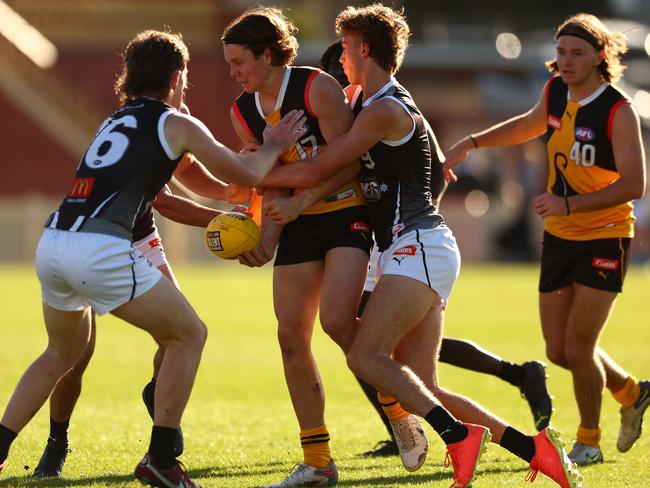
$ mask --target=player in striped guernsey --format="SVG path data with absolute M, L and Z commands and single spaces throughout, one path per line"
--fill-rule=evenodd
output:
M 171 176 L 185 152 L 192 152 L 218 177 L 245 186 L 256 185 L 272 167 L 281 152 L 292 145 L 303 132 L 304 118 L 300 112 L 289 113 L 277 126 L 265 130 L 265 142 L 255 154 L 240 155 L 219 144 L 201 121 L 179 111 L 186 87 L 189 53 L 180 35 L 157 31 L 143 31 L 130 41 L 123 55 L 122 73 L 116 83 L 123 105 L 103 122 L 80 162 L 70 192 L 48 220 L 36 252 L 36 267 L 41 287 L 48 346 L 24 373 L 0 421 L 0 470 L 17 435 L 47 399 L 59 379 L 78 362 L 89 344 L 92 310 L 101 315 L 110 313 L 148 332 L 165 350 L 158 379 L 154 424 L 147 454 L 135 469 L 135 478 L 155 486 L 198 487 L 175 458 L 174 443 L 182 415 L 190 394 L 208 331 L 180 291 L 132 247 L 132 227 Z
M 329 447 L 329 436 L 324 416 L 325 395 L 310 343 L 317 311 L 324 331 L 345 350 L 349 345 L 355 325 L 355 314 L 362 288 L 372 241 L 367 210 L 356 174 L 359 168 L 352 167 L 344 169 L 316 188 L 270 189 L 264 192 L 265 205 L 273 198 L 277 205 L 288 195 L 295 194 L 305 203 L 304 212 L 283 228 L 265 217 L 262 222 L 261 246 L 239 259 L 248 266 L 261 266 L 270 260 L 277 249 L 273 272 L 274 307 L 278 323 L 278 334 L 286 382 L 300 429 L 300 439 L 303 450 L 303 461 L 285 480 L 270 486 L 277 487 L 335 484 L 339 478 Z M 301 109 L 305 111 L 307 131 L 294 147 L 282 154 L 279 162 L 290 170 L 297 163 L 332 149 L 327 144 L 350 127 L 353 118 L 340 86 L 333 78 L 315 68 L 292 66 L 298 47 L 294 26 L 278 8 L 256 7 L 246 11 L 225 28 L 222 38 L 225 59 L 230 66 L 230 73 L 241 85 L 244 90 L 232 106 L 231 117 L 234 128 L 245 144 L 259 144 L 262 131 L 267 124 L 275 124 L 281 115 L 292 109 Z
M 50 397 L 50 431 L 45 449 L 34 472 L 35 477 L 60 477 L 69 452 L 68 429 L 75 405 L 81 393 L 83 375 L 94 353 L 96 334 L 95 313 L 91 319 L 91 329 L 89 342 L 82 356 L 72 368 L 59 380 Z M 132 233 L 133 245 L 150 263 L 161 271 L 176 287 L 180 288 L 164 251 L 154 218 L 153 208 L 165 217 L 181 224 L 204 227 L 222 211 L 205 206 L 171 192 L 166 184 L 152 203 L 152 206 L 135 222 Z M 246 203 L 250 198 L 250 190 L 240 188 L 233 185 L 227 185 L 217 179 L 190 153 L 186 153 L 174 172 L 174 177 L 190 190 L 200 195 L 217 200 L 226 200 L 234 204 Z M 144 388 L 142 396 L 150 416 L 154 419 L 154 399 L 156 378 L 162 362 L 164 349 L 160 346 L 154 356 L 153 364 L 154 368 L 153 378 Z M 176 457 L 181 456 L 183 449 L 183 438 L 180 430 L 174 443 Z
M 505 360 L 470 341 L 443 337 L 440 348 L 439 361 L 466 369 L 496 376 L 519 388 L 521 394 L 528 402 L 532 413 L 535 426 L 538 431 L 548 426 L 552 412 L 552 401 L 546 387 L 545 365 L 538 361 L 528 361 L 519 365 Z M 347 97 L 353 105 L 358 104 L 360 99 L 360 87 L 350 85 L 339 61 L 343 49 L 340 40 L 330 45 L 323 53 L 319 62 L 319 67 L 330 74 L 343 86 Z M 439 209 L 441 201 L 447 187 L 443 171 L 444 158 L 433 131 L 425 119 L 432 157 L 430 188 L 434 205 Z M 357 377 L 364 392 L 382 419 L 391 437 L 391 441 L 381 441 L 375 449 L 365 452 L 366 456 L 381 456 L 397 454 L 398 450 L 392 426 L 373 387 Z M 360 318 L 375 285 L 375 272 L 379 253 L 373 248 L 361 303 L 357 314 Z M 287 205 L 278 208 L 272 204 L 267 209 L 270 216 L 277 222 L 284 223 L 294 215 L 300 213 Z M 299 201 L 292 204 L 298 205 Z
M 410 32 L 402 13 L 379 4 L 361 8 L 347 7 L 336 19 L 337 33 L 341 34 L 344 51 L 340 61 L 351 84 L 360 86 L 361 107 L 350 131 L 337 138 L 328 150 L 308 163 L 297 163 L 293 171 L 276 167 L 262 183 L 271 186 L 293 185 L 306 186 L 316 184 L 360 155 L 363 162 L 361 178 L 375 235 L 381 255 L 377 267 L 377 284 L 361 319 L 356 337 L 347 355 L 348 364 L 355 373 L 378 389 L 395 397 L 411 412 L 425 418 L 445 443 L 453 465 L 455 487 L 471 486 L 480 457 L 492 433 L 499 444 L 530 463 L 533 476 L 540 470 L 565 488 L 580 486 L 579 476 L 568 462 L 556 431 L 547 428 L 534 437 L 526 436 L 469 399 L 442 388 L 437 381 L 437 358 L 442 336 L 444 310 L 459 269 L 460 258 L 455 239 L 432 203 L 431 174 L 432 155 L 424 119 L 408 92 L 393 76 L 401 64 Z
M 446 168 L 451 169 L 465 158 L 468 152 L 476 147 L 507 146 L 544 135 L 548 154 L 549 175 L 546 192 L 534 200 L 535 210 L 545 221 L 539 292 L 541 323 L 548 358 L 554 363 L 571 371 L 580 419 L 576 442 L 569 456 L 575 462 L 582 465 L 604 461 L 600 446 L 600 414 L 603 390 L 606 386 L 621 405 L 621 424 L 617 446 L 620 451 L 627 452 L 640 435 L 643 415 L 650 403 L 650 382 L 637 380 L 611 359 L 599 345 L 599 340 L 622 285 L 629 258 L 627 253 L 634 230 L 633 200 L 644 195 L 646 182 L 645 163 L 638 115 L 627 97 L 615 84 L 623 74 L 620 58 L 627 48 L 624 34 L 610 31 L 595 15 L 578 14 L 561 23 L 556 32 L 556 59 L 548 63 L 549 70 L 555 74 L 546 84 L 535 106 L 527 112 L 461 140 L 447 152 Z

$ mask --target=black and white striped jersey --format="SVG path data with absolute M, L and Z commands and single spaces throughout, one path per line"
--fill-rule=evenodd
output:
M 360 178 L 379 250 L 383 251 L 400 235 L 409 230 L 436 227 L 443 221 L 432 201 L 432 158 L 437 170 L 441 170 L 442 154 L 433 135 L 431 141 L 435 147 L 431 147 L 427 129 L 428 125 L 406 89 L 402 86 L 393 78 L 374 95 L 363 101 L 360 95 L 351 101 L 355 114 L 381 98 L 390 98 L 403 107 L 413 120 L 413 129 L 405 137 L 398 141 L 380 141 L 361 157 L 363 163 Z M 434 190 L 438 193 L 442 187 L 441 182 L 435 181 Z M 435 171 L 439 180 L 442 176 L 442 171 Z
M 52 214 L 46 223 L 47 227 L 70 231 L 103 233 L 132 239 L 133 225 L 151 208 L 151 202 L 163 186 L 169 181 L 182 155 L 172 153 L 164 134 L 164 123 L 168 115 L 174 112 L 173 108 L 158 100 L 147 98 L 139 98 L 124 105 L 104 121 L 80 162 L 71 188 L 57 211 Z

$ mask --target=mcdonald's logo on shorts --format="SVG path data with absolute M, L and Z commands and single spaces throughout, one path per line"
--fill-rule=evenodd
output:
M 67 196 L 71 198 L 85 198 L 89 196 L 92 190 L 95 179 L 94 177 L 89 177 L 85 178 L 74 178 L 72 188 L 70 192 Z

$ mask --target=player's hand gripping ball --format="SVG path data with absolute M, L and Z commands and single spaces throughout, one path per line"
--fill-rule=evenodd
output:
M 244 214 L 235 212 L 226 212 L 214 218 L 208 225 L 205 232 L 206 242 L 209 249 L 215 256 L 225 259 L 233 259 L 242 253 L 247 252 L 257 247 L 260 241 L 260 231 L 256 223 L 248 216 Z

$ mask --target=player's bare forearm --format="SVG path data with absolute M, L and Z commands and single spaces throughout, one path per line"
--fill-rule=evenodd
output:
M 213 218 L 222 213 L 221 211 L 208 207 L 204 206 L 189 199 L 169 193 L 159 194 L 159 195 L 153 203 L 153 206 L 160 214 L 169 219 L 182 224 L 200 227 L 205 227 Z
M 185 164 L 180 164 L 173 176 L 184 186 L 193 192 L 199 195 L 217 200 L 227 200 L 227 184 L 214 177 L 193 155 L 187 153 L 184 157 L 190 160 Z

